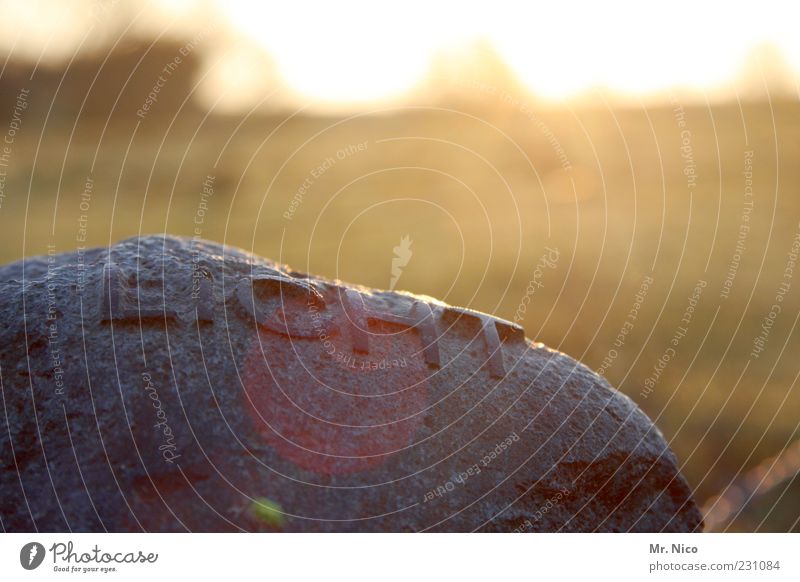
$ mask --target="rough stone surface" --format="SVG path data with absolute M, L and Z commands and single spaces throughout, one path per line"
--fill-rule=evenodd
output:
M 33 258 L 0 268 L 2 409 L 0 437 L 0 514 L 5 531 L 476 531 L 693 531 L 702 528 L 701 516 L 660 432 L 632 402 L 574 359 L 525 339 L 522 329 L 509 322 L 408 294 L 373 290 L 308 276 L 234 248 L 173 237 L 151 236 L 127 240 L 107 249 Z

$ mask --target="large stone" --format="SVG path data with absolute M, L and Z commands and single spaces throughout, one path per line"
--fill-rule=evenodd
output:
M 240 250 L 203 241 L 153 236 L 128 240 L 104 249 L 34 258 L 2 267 L 0 300 L 3 427 L 0 431 L 2 527 L 8 531 L 216 531 L 237 530 L 338 531 L 692 531 L 702 528 L 701 516 L 660 432 L 633 403 L 590 370 L 565 355 L 527 340 L 519 325 L 410 294 L 374 290 L 308 276 Z

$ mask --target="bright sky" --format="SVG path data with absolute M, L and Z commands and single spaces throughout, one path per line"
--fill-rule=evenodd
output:
M 800 4 L 793 1 L 762 0 L 758 2 L 683 0 L 656 3 L 632 0 L 517 2 L 498 0 L 478 2 L 449 0 L 355 1 L 166 0 L 103 2 L 95 0 L 0 0 L 1 13 L 14 15 L 14 28 L 0 38 L 0 48 L 30 55 L 70 53 L 87 35 L 88 26 L 95 24 L 91 37 L 98 38 L 103 30 L 116 31 L 108 22 L 119 23 L 148 10 L 151 33 L 167 27 L 204 27 L 210 22 L 229 27 L 228 39 L 263 48 L 277 67 L 281 77 L 296 94 L 325 103 L 363 103 L 390 99 L 414 88 L 430 74 L 431 62 L 479 40 L 494 50 L 531 91 L 543 98 L 562 99 L 596 87 L 640 96 L 672 88 L 710 90 L 735 79 L 752 50 L 767 43 L 781 51 L 796 82 L 800 75 L 800 36 L 797 32 Z M 250 57 L 229 59 L 216 81 L 241 93 L 263 89 L 263 67 Z M 231 55 L 240 57 L 248 51 L 231 50 Z M 103 18 L 102 26 L 91 19 Z
M 543 97 L 563 98 L 597 86 L 630 93 L 645 93 L 676 86 L 704 89 L 732 79 L 753 49 L 767 41 L 780 49 L 795 72 L 800 71 L 800 34 L 796 31 L 800 9 L 795 2 L 705 2 L 697 0 L 674 0 L 658 3 L 625 0 L 521 2 L 498 0 L 487 2 L 409 0 L 399 3 L 340 0 L 333 2 L 254 2 L 246 0 L 218 0 L 218 5 L 235 26 L 271 53 L 288 84 L 303 94 L 323 100 L 360 100 L 387 97 L 410 87 L 425 77 L 432 56 L 447 48 L 480 38 L 489 41 L 526 86 Z

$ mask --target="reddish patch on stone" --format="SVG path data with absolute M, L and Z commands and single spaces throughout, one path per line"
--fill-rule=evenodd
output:
M 319 337 L 294 339 L 268 331 L 259 331 L 260 341 L 254 341 L 245 361 L 243 378 L 248 401 L 246 405 L 264 438 L 279 454 L 302 468 L 322 474 L 343 474 L 359 472 L 379 466 L 411 444 L 422 421 L 427 400 L 429 370 L 420 351 L 422 346 L 416 331 L 394 324 L 374 322 L 370 326 L 369 353 L 356 353 L 347 334 L 337 330 L 325 343 Z

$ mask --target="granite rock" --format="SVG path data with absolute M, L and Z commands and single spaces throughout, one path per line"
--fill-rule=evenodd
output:
M 0 268 L 2 414 L 0 436 L 0 514 L 5 531 L 698 531 L 702 518 L 662 434 L 631 400 L 572 358 L 526 339 L 520 326 L 490 316 L 406 293 L 375 290 L 306 275 L 240 250 L 209 242 L 165 236 L 143 236 L 106 248 L 32 258 Z

